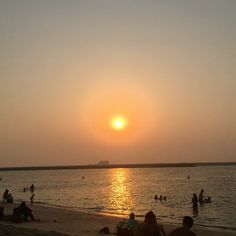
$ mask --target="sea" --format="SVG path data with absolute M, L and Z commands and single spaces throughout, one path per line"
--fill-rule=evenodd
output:
M 148 210 L 153 210 L 156 215 L 158 220 L 170 223 L 181 223 L 183 216 L 193 216 L 195 224 L 204 226 L 227 229 L 236 231 L 236 166 L 199 166 L 195 167 L 177 167 L 155 168 L 131 168 L 85 169 L 55 170 L 50 170 L 4 171 L 0 172 L 0 190 L 2 194 L 7 187 L 13 195 L 15 201 L 23 201 L 30 202 L 31 193 L 28 189 L 25 193 L 22 188 L 29 188 L 31 184 L 35 184 L 35 203 L 47 206 L 52 206 L 64 208 L 82 212 L 116 215 L 126 218 L 132 211 L 141 221 Z M 196 192 L 197 196 L 202 188 L 204 191 L 205 195 L 211 196 L 212 202 L 199 206 L 198 213 L 193 212 L 191 202 L 192 194 Z M 166 196 L 166 201 L 154 200 L 155 195 L 161 196 Z

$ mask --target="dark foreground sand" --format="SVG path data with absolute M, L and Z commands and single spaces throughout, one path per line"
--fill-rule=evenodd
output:
M 0 236 L 32 236 L 30 235 L 39 236 L 43 235 L 50 236 L 64 236 L 68 235 L 79 236 L 93 236 L 102 235 L 97 232 L 105 226 L 108 226 L 113 234 L 115 233 L 115 229 L 118 222 L 123 219 L 117 217 L 84 213 L 58 208 L 41 206 L 37 205 L 32 206 L 33 213 L 35 217 L 40 219 L 40 221 L 19 223 L 13 223 L 1 221 L 0 224 Z M 199 236 L 236 236 L 236 231 L 220 230 L 215 229 L 197 226 L 193 226 L 193 231 Z M 13 208 L 17 205 L 4 203 L 0 205 L 4 207 L 5 214 L 11 214 Z M 179 225 L 167 224 L 163 223 L 167 233 Z

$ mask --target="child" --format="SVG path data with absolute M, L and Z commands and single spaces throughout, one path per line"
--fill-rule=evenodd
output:
M 32 194 L 31 199 L 30 197 L 31 203 L 32 206 L 33 204 L 35 194 Z

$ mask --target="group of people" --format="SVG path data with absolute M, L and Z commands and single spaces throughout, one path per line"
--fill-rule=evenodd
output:
M 138 223 L 135 219 L 135 214 L 131 212 L 129 220 L 118 223 L 117 228 L 117 236 L 167 236 L 165 229 L 164 229 L 163 225 L 159 224 L 157 221 L 156 216 L 153 211 L 150 211 L 146 213 L 145 218 L 143 222 L 139 224 Z M 168 236 L 196 236 L 196 234 L 190 230 L 193 225 L 193 221 L 192 217 L 186 215 L 183 219 L 182 227 L 178 227 L 170 232 Z
M 33 221 L 37 220 L 33 217 L 32 210 L 27 206 L 25 202 L 21 202 L 19 206 L 14 208 L 13 211 L 12 215 L 4 215 L 4 207 L 0 207 L 0 220 L 5 220 L 15 222 L 21 222 L 26 221 L 29 219 L 31 219 Z M 12 203 L 13 203 L 13 197 L 11 193 L 10 194 L 9 189 L 6 189 L 3 194 L 3 202 Z M 25 192 L 29 189 L 32 194 L 30 200 L 31 200 L 31 204 L 32 206 L 33 202 L 35 194 L 34 195 L 35 186 L 32 184 L 29 188 L 25 188 L 24 186 L 23 191 Z
M 27 206 L 25 202 L 21 202 L 19 206 L 14 208 L 13 211 L 12 215 L 5 215 L 4 212 L 4 207 L 0 207 L 0 220 L 13 221 L 11 222 L 17 223 L 27 221 L 30 219 L 30 220 L 35 221 L 39 219 L 35 219 L 31 209 Z
M 24 187 L 23 190 L 23 192 L 25 192 L 29 189 L 31 192 L 32 194 L 34 192 L 35 188 L 34 184 L 33 184 L 28 188 L 29 187 Z
M 31 205 L 33 205 L 35 195 L 34 192 L 35 188 L 34 184 L 32 184 L 29 189 L 30 190 L 30 191 L 32 194 L 30 198 Z M 28 189 L 29 188 L 25 188 L 24 186 L 23 191 L 24 192 L 26 192 Z
M 198 202 L 199 204 L 210 203 L 211 201 L 211 197 L 207 196 L 204 196 L 204 189 L 201 189 L 201 190 L 198 197 L 195 192 L 194 194 L 193 192 L 192 200 L 191 202 L 192 204 L 193 211 L 196 215 L 198 212 Z
M 167 196 L 164 196 L 160 195 L 158 199 L 158 196 L 156 195 L 155 194 L 154 198 L 157 202 L 157 200 L 164 201 L 168 200 L 167 199 Z
M 13 203 L 13 197 L 11 193 L 10 194 L 9 189 L 6 189 L 3 194 L 3 202 L 12 203 Z M 32 194 L 30 198 L 31 205 L 33 205 L 35 194 L 34 195 L 35 186 L 33 184 L 29 187 L 31 188 L 27 188 L 25 187 L 23 188 L 23 192 L 25 192 L 29 189 Z

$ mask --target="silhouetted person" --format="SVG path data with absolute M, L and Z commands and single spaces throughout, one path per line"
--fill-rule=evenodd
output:
M 148 211 L 150 212 L 146 213 L 144 222 L 138 225 L 137 232 L 136 231 L 136 236 L 161 236 L 161 235 L 165 236 L 166 234 L 163 226 L 157 223 L 156 217 L 154 213 L 152 211 Z
M 199 202 L 200 204 L 204 203 L 204 197 L 203 192 L 204 194 L 204 189 L 201 189 L 200 193 L 199 194 Z
M 161 195 L 160 194 L 159 200 L 162 201 L 163 200 L 163 196 Z
M 35 187 L 33 183 L 30 187 L 30 190 L 33 194 Z
M 157 202 L 158 199 L 158 196 L 156 195 L 155 194 L 154 198 Z
M 31 203 L 31 205 L 33 205 L 33 201 L 34 201 L 35 194 L 32 194 L 31 199 L 30 197 Z
M 6 200 L 7 202 L 9 191 L 10 190 L 6 189 L 3 194 L 3 201 L 5 201 Z
M 27 207 L 25 202 L 23 202 L 18 206 L 20 207 L 14 208 L 13 213 L 13 214 L 12 218 L 13 222 L 22 222 L 28 220 L 29 217 L 32 221 L 35 221 L 35 219 L 32 213 L 32 210 L 28 207 Z
M 125 218 L 124 221 L 118 223 L 117 228 L 117 236 L 134 236 L 135 234 L 136 229 L 138 225 L 138 223 L 135 219 L 135 215 L 134 213 L 130 213 L 130 216 L 128 220 L 126 222 Z
M 13 202 L 13 198 L 11 194 L 11 192 L 10 194 L 8 189 L 6 189 L 3 194 L 3 201 L 5 201 L 9 203 L 12 203 Z
M 193 221 L 192 217 L 188 216 L 185 216 L 183 219 L 183 223 L 182 227 L 179 227 L 175 229 L 168 234 L 168 236 L 196 236 L 196 234 L 190 230 L 193 225 Z
M 164 196 L 163 199 L 165 202 L 167 200 L 167 196 Z
M 104 234 L 110 234 L 110 229 L 107 227 L 103 227 L 99 232 L 99 233 Z
M 138 224 L 137 220 L 135 220 L 135 214 L 134 213 L 130 213 L 130 217 L 128 221 L 126 222 L 127 226 L 127 228 L 133 231 L 135 230 Z
M 193 192 L 192 202 L 191 200 L 192 205 L 193 213 L 197 215 L 198 213 L 198 198 L 196 194 L 194 193 Z
M 4 213 L 4 207 L 0 207 L 0 221 L 4 219 L 5 218 Z

